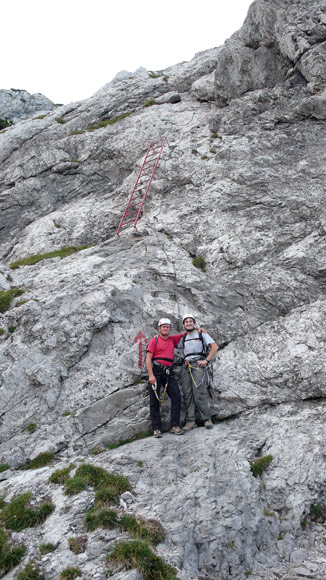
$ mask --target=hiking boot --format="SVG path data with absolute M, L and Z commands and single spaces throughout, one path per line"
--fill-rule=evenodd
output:
M 209 419 L 205 421 L 204 424 L 205 428 L 207 429 L 211 429 L 213 428 L 213 424 L 211 420 L 212 419 Z
M 162 436 L 162 434 L 160 430 L 154 430 L 153 433 L 154 438 L 161 438 Z
M 173 434 L 180 435 L 184 434 L 183 430 L 178 426 L 174 426 L 170 428 L 170 433 Z
M 191 430 L 197 426 L 195 422 L 196 421 L 187 421 L 183 428 L 183 430 L 187 432 Z

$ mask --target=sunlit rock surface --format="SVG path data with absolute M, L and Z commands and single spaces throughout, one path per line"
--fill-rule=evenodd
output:
M 311 520 L 311 508 L 325 503 L 325 379 L 326 305 L 325 292 L 326 252 L 325 179 L 326 109 L 325 84 L 326 2 L 255 0 L 242 27 L 223 46 L 197 54 L 192 61 L 163 70 L 114 79 L 87 101 L 61 106 L 41 119 L 34 118 L 5 129 L 0 135 L 1 289 L 20 288 L 25 294 L 12 298 L 11 307 L 0 315 L 0 439 L 1 463 L 11 467 L 1 473 L 0 495 L 7 500 L 27 489 L 51 497 L 57 508 L 40 528 L 13 534 L 29 547 L 24 562 L 39 557 L 38 546 L 54 537 L 57 549 L 39 561 L 47 579 L 54 579 L 67 564 L 80 567 L 84 578 L 106 578 L 105 555 L 121 537 L 118 531 L 98 530 L 87 534 L 87 545 L 83 554 L 73 554 L 67 545 L 69 536 L 86 534 L 83 517 L 95 497 L 91 489 L 70 498 L 48 480 L 52 471 L 82 459 L 129 477 L 132 487 L 131 498 L 120 500 L 120 509 L 162 522 L 167 540 L 156 549 L 184 580 L 199 578 L 271 580 L 326 577 L 326 529 L 322 518 Z M 183 313 L 191 311 L 221 347 L 213 365 L 212 413 L 217 421 L 212 431 L 199 428 L 178 439 L 167 433 L 159 441 L 148 437 L 109 451 L 107 446 L 150 429 L 145 367 L 138 367 L 146 346 L 139 351 L 137 336 L 140 330 L 147 340 L 155 334 L 155 322 L 164 314 L 174 321 L 173 333 L 179 332 Z M 136 233 L 132 227 L 115 234 L 150 141 L 168 137 Z M 33 254 L 42 254 L 68 246 L 87 247 L 67 257 L 43 260 L 34 265 L 11 269 L 10 263 Z M 20 472 L 18 467 L 43 452 L 55 452 L 56 464 L 37 471 Z M 251 463 L 267 455 L 274 457 L 262 476 L 253 477 Z M 196 255 L 205 258 L 206 272 L 191 264 Z M 168 431 L 169 403 L 163 403 L 164 428 Z M 116 578 L 138 577 L 135 572 L 119 571 Z M 99 122 L 117 121 L 99 128 Z M 5 576 L 14 579 L 17 569 Z

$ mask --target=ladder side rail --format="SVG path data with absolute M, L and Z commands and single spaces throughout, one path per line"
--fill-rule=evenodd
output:
M 154 169 L 153 169 L 151 177 L 148 184 L 142 201 L 137 214 L 134 225 L 135 229 L 137 230 L 136 226 L 143 206 L 148 192 L 158 164 L 163 150 L 165 138 L 164 138 Z
M 135 184 L 131 194 L 124 212 L 118 227 L 117 233 L 118 237 L 120 232 L 128 209 L 133 197 L 133 195 L 137 186 L 143 170 L 145 164 L 151 149 L 152 149 L 152 143 L 150 143 L 144 160 L 140 170 Z

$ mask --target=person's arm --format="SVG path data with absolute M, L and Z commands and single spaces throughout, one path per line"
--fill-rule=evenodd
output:
M 210 350 L 209 353 L 205 359 L 198 361 L 198 366 L 206 366 L 212 359 L 215 355 L 218 350 L 219 347 L 218 346 L 215 342 L 208 344 Z
M 146 367 L 148 372 L 149 378 L 149 382 L 152 386 L 153 385 L 156 383 L 156 379 L 153 373 L 153 369 L 152 364 L 153 353 L 149 351 L 147 351 L 146 356 Z

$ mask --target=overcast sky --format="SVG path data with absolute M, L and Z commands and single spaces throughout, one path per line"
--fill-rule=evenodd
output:
M 200 0 L 196 3 L 180 0 L 151 1 L 147 0 L 58 0 L 52 2 L 46 0 L 2 0 L 0 13 L 1 17 L 0 52 L 1 56 L 0 79 L 0 89 L 24 89 L 31 93 L 42 93 L 56 103 L 66 103 L 88 98 L 116 75 L 121 70 L 133 71 L 142 66 L 149 70 L 159 70 L 192 58 L 196 52 L 222 45 L 225 39 L 242 26 L 252 0 Z

